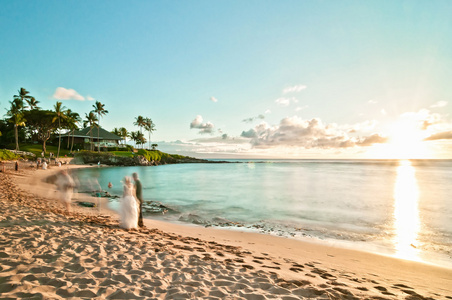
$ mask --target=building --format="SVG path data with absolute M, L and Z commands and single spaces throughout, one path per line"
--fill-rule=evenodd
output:
M 76 130 L 75 132 L 70 131 L 65 134 L 61 135 L 62 141 L 66 143 L 70 143 L 74 142 L 74 144 L 83 145 L 82 148 L 85 150 L 91 150 L 91 140 L 92 140 L 95 151 L 100 145 L 101 149 L 106 148 L 116 147 L 120 148 L 124 148 L 127 146 L 119 142 L 124 139 L 100 127 L 98 133 L 98 127 L 94 127 L 92 128 L 88 127 L 80 130 Z

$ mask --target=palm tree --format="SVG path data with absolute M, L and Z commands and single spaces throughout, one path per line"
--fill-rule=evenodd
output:
M 124 138 L 124 144 L 126 144 L 127 138 L 128 136 L 129 138 L 129 133 L 127 129 L 125 127 L 121 127 L 120 129 L 119 127 L 119 132 L 120 132 L 119 136 L 123 138 Z
M 137 116 L 139 117 L 136 117 L 136 122 L 134 122 L 134 125 L 138 126 L 140 129 L 140 133 L 142 133 L 142 129 L 145 125 L 146 121 L 145 123 L 145 118 L 141 116 Z
M 132 142 L 133 140 L 136 144 L 138 140 L 138 135 L 140 132 L 138 131 L 134 132 L 136 131 L 132 131 L 131 133 L 130 131 L 130 137 L 132 140 Z
M 51 121 L 54 122 L 57 120 L 58 120 L 58 125 L 59 139 L 57 155 L 57 158 L 59 158 L 60 147 L 61 143 L 61 118 L 65 118 L 66 108 L 67 107 L 62 106 L 62 102 L 57 101 L 55 105 L 54 104 L 54 108 L 56 115 L 56 117 Z
M 79 114 L 75 112 L 71 112 L 73 111 L 71 109 L 67 109 L 65 115 L 67 124 L 67 128 L 71 130 L 72 136 L 72 140 L 70 152 L 72 153 L 74 142 L 74 137 L 75 131 L 78 127 L 78 125 L 77 124 L 81 122 L 81 119 Z M 67 147 L 69 150 L 69 134 L 68 137 L 68 143 Z
M 96 123 L 98 120 L 94 112 L 92 111 L 87 114 L 85 112 L 85 120 L 83 121 L 83 125 L 85 128 L 88 124 L 90 127 L 90 150 L 93 151 L 92 131 L 92 130 L 94 126 L 97 126 L 97 123 Z
M 40 107 L 38 107 L 38 105 L 39 101 L 38 101 L 33 97 L 32 96 L 28 99 L 25 99 L 26 103 L 27 101 L 28 106 L 30 109 L 31 110 L 36 109 L 40 109 Z
M 6 115 L 10 117 L 9 122 L 13 123 L 14 125 L 15 134 L 16 150 L 19 150 L 18 135 L 18 127 L 20 126 L 24 126 L 26 121 L 23 114 L 23 100 L 22 100 L 18 97 L 14 96 L 14 100 L 10 102 L 11 105 L 10 110 L 7 111 Z
M 120 132 L 119 129 L 115 127 L 116 128 L 112 128 L 114 129 L 110 132 L 118 136 L 120 136 Z
M 151 140 L 150 136 L 152 132 L 156 130 L 155 128 L 155 124 L 153 122 L 150 118 L 145 118 L 144 127 L 147 132 L 148 130 L 149 136 L 149 149 L 151 149 Z
M 30 93 L 25 88 L 21 87 L 18 91 L 18 95 L 14 95 L 14 100 L 20 101 L 21 103 L 20 108 L 23 112 L 24 106 L 24 101 L 27 101 L 32 98 L 34 99 L 32 96 L 28 95 Z
M 98 114 L 98 120 L 100 124 L 100 118 L 108 113 L 108 111 L 104 109 L 104 107 L 105 105 L 98 101 L 95 101 L 97 102 L 93 105 L 94 109 L 93 112 Z M 100 129 L 100 125 L 98 125 L 98 154 L 100 151 L 100 145 L 99 141 L 100 139 L 99 135 Z

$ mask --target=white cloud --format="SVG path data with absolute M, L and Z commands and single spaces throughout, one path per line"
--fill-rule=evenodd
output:
M 289 147 L 299 147 L 307 149 L 316 148 L 326 149 L 333 148 L 347 148 L 359 146 L 369 146 L 375 143 L 384 143 L 388 139 L 378 134 L 374 134 L 367 136 L 357 138 L 348 136 L 346 131 L 343 130 L 335 124 L 323 124 L 321 120 L 316 118 L 309 120 L 303 120 L 296 116 L 292 117 L 287 117 L 281 120 L 279 125 L 271 126 L 264 122 L 247 131 L 242 131 L 241 137 L 250 138 L 253 146 L 259 148 L 269 148 L 282 146 Z
M 303 85 L 294 85 L 296 86 L 292 86 L 284 88 L 282 92 L 284 94 L 296 92 L 299 92 L 307 88 L 307 86 Z
M 195 119 L 190 123 L 190 128 L 193 129 L 199 129 L 199 133 L 202 134 L 209 134 L 213 133 L 214 126 L 215 125 L 210 122 L 203 123 L 203 119 L 201 115 L 197 115 Z
M 448 102 L 446 101 L 440 101 L 436 103 L 435 104 L 430 106 L 432 108 L 438 108 L 447 106 Z
M 214 97 L 210 97 L 210 100 L 213 102 L 219 102 L 217 101 L 219 100 Z
M 92 97 L 88 95 L 86 98 L 86 100 L 91 101 L 92 101 L 96 100 Z
M 298 103 L 298 99 L 294 98 L 296 97 L 285 98 L 287 97 L 282 97 L 277 99 L 276 98 L 275 103 L 276 103 L 280 106 L 284 106 L 284 107 L 288 106 L 292 103 Z
M 62 87 L 58 87 L 55 91 L 53 97 L 54 99 L 63 100 L 73 100 L 84 101 L 85 99 L 85 97 L 84 97 L 79 94 L 73 89 L 67 89 Z

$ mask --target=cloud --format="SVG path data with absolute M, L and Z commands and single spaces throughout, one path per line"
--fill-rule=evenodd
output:
M 356 144 L 360 146 L 370 146 L 374 144 L 382 143 L 386 143 L 388 140 L 388 138 L 380 135 L 378 134 L 373 134 L 360 140 L 358 140 Z
M 369 100 L 368 103 L 371 104 L 376 104 L 379 102 L 375 100 Z
M 210 97 L 210 100 L 213 102 L 219 102 L 217 101 L 219 100 L 214 97 Z
M 199 129 L 199 133 L 202 134 L 209 134 L 213 133 L 214 126 L 215 125 L 210 122 L 203 123 L 203 119 L 201 115 L 197 115 L 195 119 L 190 123 L 190 128 L 193 129 Z
M 247 119 L 242 120 L 242 122 L 249 123 L 250 123 L 258 119 L 265 119 L 265 116 L 261 114 L 255 117 L 245 118 Z
M 284 94 L 296 92 L 299 92 L 307 88 L 307 86 L 303 85 L 296 85 L 288 87 L 287 87 L 283 89 L 282 93 Z
M 427 141 L 432 140 L 452 139 L 452 131 L 445 131 L 447 132 L 442 132 L 434 134 L 424 139 Z
M 292 117 L 287 117 L 281 120 L 279 125 L 275 126 L 271 126 L 264 122 L 247 131 L 243 131 L 241 137 L 252 139 L 250 141 L 253 147 L 262 148 L 269 148 L 282 146 L 289 147 L 299 147 L 307 149 L 316 148 L 326 149 L 333 148 L 347 148 L 359 146 L 369 146 L 376 143 L 383 143 L 388 140 L 381 135 L 375 134 L 370 136 L 357 138 L 353 137 L 349 137 L 345 131 L 340 129 L 336 124 L 323 124 L 321 120 L 316 118 L 309 120 L 303 120 L 296 116 Z
M 86 100 L 90 101 L 94 101 L 96 99 L 88 95 L 86 98 Z
M 292 103 L 298 103 L 298 99 L 297 99 L 294 97 L 287 98 L 285 97 L 281 97 L 274 101 L 280 106 L 288 106 Z
M 84 97 L 77 92 L 73 89 L 68 89 L 61 87 L 57 87 L 53 95 L 54 100 L 55 99 L 62 100 L 72 100 L 85 101 L 85 97 Z M 90 97 L 86 99 L 89 100 L 95 100 L 91 97 Z
M 272 110 L 268 109 L 263 113 L 268 114 L 272 113 L 271 112 L 271 111 Z
M 432 108 L 438 108 L 447 106 L 448 102 L 446 101 L 440 101 L 430 106 Z

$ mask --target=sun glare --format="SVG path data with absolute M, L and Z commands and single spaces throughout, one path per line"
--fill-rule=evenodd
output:
M 423 141 L 427 137 L 427 133 L 419 128 L 418 124 L 413 121 L 407 120 L 399 120 L 391 125 L 389 135 L 389 139 L 388 143 L 379 147 L 375 154 L 378 158 L 399 159 L 420 159 L 435 158 L 427 142 Z
M 419 192 L 415 175 L 415 169 L 409 160 L 402 160 L 397 169 L 397 174 L 394 191 L 394 228 L 395 232 L 394 243 L 396 252 L 396 256 L 404 259 L 419 260 L 417 245 L 417 239 L 420 228 L 420 221 L 418 208 Z

